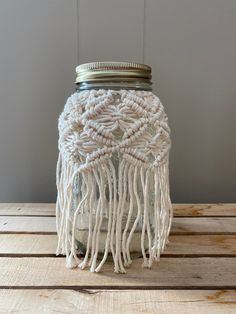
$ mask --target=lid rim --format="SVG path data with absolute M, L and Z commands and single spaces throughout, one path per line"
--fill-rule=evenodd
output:
M 76 71 L 77 75 L 76 82 L 80 83 L 84 81 L 91 81 L 99 79 L 104 79 L 108 80 L 113 78 L 122 80 L 139 79 L 144 79 L 151 83 L 150 81 L 151 77 L 151 67 L 147 65 L 139 63 L 131 62 L 119 62 L 107 61 L 109 62 L 103 61 L 105 62 L 97 62 L 85 63 L 80 65 L 76 67 Z
M 95 62 L 85 63 L 81 64 L 76 67 L 76 72 L 80 72 L 84 70 L 92 70 L 99 69 L 97 70 L 104 68 L 108 69 L 112 69 L 116 68 L 119 69 L 123 68 L 125 69 L 129 68 L 132 69 L 138 69 L 151 72 L 151 67 L 145 64 L 133 62 L 128 62 L 108 61 L 103 61 L 101 62 Z
M 75 83 L 78 84 L 85 82 L 135 82 L 139 81 L 144 82 L 150 85 L 152 85 L 152 82 L 150 80 L 143 78 L 129 78 L 125 77 L 127 78 L 109 77 L 110 78 L 106 77 L 107 78 L 102 77 L 104 78 L 91 78 L 81 79 L 76 79 Z

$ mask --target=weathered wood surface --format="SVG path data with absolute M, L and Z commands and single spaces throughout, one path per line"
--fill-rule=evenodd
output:
M 113 274 L 113 266 L 109 261 L 105 266 L 103 272 L 99 274 L 93 274 L 86 270 L 75 269 L 71 270 L 65 268 L 65 258 L 61 256 L 56 257 L 55 252 L 57 241 L 55 222 L 55 204 L 0 204 L 0 313 L 31 313 L 33 308 L 34 313 L 103 313 L 162 313 L 195 314 L 204 313 L 227 314 L 236 313 L 236 204 L 174 204 L 174 219 L 169 243 L 159 263 L 155 263 L 152 270 L 142 268 L 142 258 L 135 258 L 131 266 L 124 275 Z
M 5 289 L 0 291 L 0 313 L 32 313 L 32 309 L 34 314 L 51 313 L 69 313 L 76 314 L 80 313 L 99 314 L 118 314 L 123 313 L 127 314 L 136 313 L 152 314 L 156 313 L 167 314 L 171 313 L 184 314 L 197 314 L 201 313 L 208 314 L 235 314 L 236 310 L 236 290 L 207 290 L 203 291 L 195 290 L 118 290 L 84 290 L 80 291 L 68 290 L 50 290 L 46 289 L 34 290 L 20 290 Z
M 11 287 L 38 287 L 75 287 L 80 288 L 115 287 L 130 287 L 134 289 L 140 287 L 148 289 L 153 288 L 174 288 L 215 287 L 236 288 L 236 258 L 225 258 L 227 257 L 213 258 L 206 257 L 200 258 L 162 258 L 159 263 L 155 263 L 151 270 L 142 268 L 142 259 L 135 259 L 125 275 L 113 273 L 113 263 L 105 263 L 102 273 L 93 273 L 77 269 L 65 269 L 65 260 L 62 258 L 47 258 L 24 257 L 18 258 L 2 257 L 0 260 L 0 288 Z
M 162 256 L 215 256 L 219 255 L 228 256 L 236 256 L 236 235 L 191 235 L 187 236 L 183 235 L 170 236 L 170 242 L 167 246 Z M 48 256 L 50 255 L 54 257 L 57 243 L 57 235 L 37 234 L 0 234 L 0 256 Z
M 207 217 L 193 218 L 188 217 L 186 218 L 173 218 L 173 224 L 171 230 L 171 234 L 228 234 L 236 234 L 236 217 L 225 218 L 213 217 L 205 218 Z M 56 233 L 56 222 L 55 217 L 40 217 L 8 216 L 0 216 L 0 232 L 3 233 L 7 232 L 16 233 Z
M 34 217 L 14 216 L 0 216 L 0 232 L 10 232 L 15 233 L 19 232 L 28 233 L 56 233 L 56 221 L 55 217 Z
M 232 203 L 217 203 L 213 204 L 173 204 L 173 208 L 174 216 L 188 216 L 192 217 L 211 216 L 236 216 L 236 204 Z M 19 215 L 36 216 L 55 216 L 55 204 L 53 203 L 12 203 L 0 203 L 0 215 L 13 215 L 21 216 Z
M 55 204 L 53 203 L 4 203 L 0 203 L 0 216 L 3 215 L 7 215 L 7 216 L 11 215 L 15 216 L 15 215 L 19 216 L 23 215 L 24 216 L 55 216 Z
M 214 204 L 173 204 L 173 209 L 175 217 L 176 216 L 188 216 L 192 217 L 209 216 L 236 216 L 236 204 L 234 203 L 216 203 Z
M 236 217 L 225 218 L 213 217 L 206 218 L 206 217 L 193 218 L 187 217 L 189 218 L 182 217 L 184 218 L 175 218 L 174 217 L 172 226 L 171 231 L 172 234 L 236 234 Z

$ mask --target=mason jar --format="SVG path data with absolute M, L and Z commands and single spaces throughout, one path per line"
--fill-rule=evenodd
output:
M 133 253 L 143 254 L 143 267 L 151 267 L 154 260 L 158 260 L 166 244 L 170 229 L 172 217 L 172 211 L 169 193 L 169 151 L 171 146 L 170 131 L 164 108 L 158 97 L 152 93 L 151 74 L 151 68 L 143 64 L 123 62 L 96 62 L 81 65 L 76 68 L 76 92 L 69 98 L 59 120 L 59 156 L 57 170 L 57 186 L 58 190 L 57 207 L 57 220 L 58 242 L 57 254 L 65 254 L 67 258 L 67 267 L 78 266 L 83 269 L 89 267 L 91 271 L 100 271 L 106 260 L 110 256 L 114 263 L 114 272 L 125 272 L 125 268 L 131 264 Z

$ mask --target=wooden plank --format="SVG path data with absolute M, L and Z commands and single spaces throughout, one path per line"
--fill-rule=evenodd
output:
M 8 232 L 39 233 L 55 233 L 56 231 L 56 224 L 55 217 L 35 217 L 9 216 L 1 216 L 0 219 L 0 232 Z
M 208 256 L 213 255 L 211 256 L 223 255 L 232 256 L 236 256 L 236 235 L 191 235 L 185 236 L 187 235 L 179 235 L 175 236 L 170 236 L 170 242 L 167 246 L 162 256 L 174 256 L 178 255 L 191 256 L 202 256 L 200 255 Z
M 236 216 L 236 204 L 234 203 L 216 203 L 214 204 L 173 204 L 173 209 L 175 217 L 176 216 L 189 216 L 193 217 L 206 216 Z
M 214 217 L 206 218 L 198 217 L 200 218 L 184 218 L 180 217 L 182 218 L 174 218 L 172 227 L 171 232 L 173 234 L 216 234 L 214 233 L 221 234 L 225 234 L 227 233 L 236 234 L 236 218 L 218 218 Z
M 170 236 L 170 242 L 167 246 L 162 256 L 186 256 L 184 257 L 193 256 L 215 256 L 219 255 L 230 256 L 236 256 L 236 235 L 194 235 L 184 236 L 178 235 L 176 236 Z M 57 235 L 25 234 L 2 234 L 0 237 L 0 256 L 54 256 L 57 244 Z
M 104 266 L 102 273 L 92 273 L 86 270 L 80 270 L 79 268 L 71 269 L 65 268 L 65 260 L 62 258 L 41 258 L 29 257 L 14 258 L 2 257 L 0 260 L 0 288 L 15 287 L 38 287 L 43 288 L 54 287 L 61 288 L 65 287 L 74 289 L 79 288 L 83 288 L 98 289 L 96 288 L 123 289 L 128 288 L 136 289 L 140 288 L 145 289 L 168 289 L 172 288 L 185 289 L 201 288 L 208 289 L 236 289 L 236 258 L 211 258 L 207 257 L 201 258 L 162 258 L 159 263 L 153 265 L 152 270 L 148 269 L 142 268 L 142 259 L 135 259 L 125 275 L 118 275 L 113 272 L 113 263 L 107 262 Z
M 21 216 L 55 216 L 55 203 L 0 203 L 0 216 L 4 215 L 8 215 L 9 216 L 11 215 L 16 216 L 14 215 Z
M 57 243 L 57 235 L 37 234 L 1 234 L 0 239 L 0 256 L 7 255 L 35 255 L 40 256 L 51 255 L 55 254 Z
M 214 204 L 173 204 L 174 217 L 175 216 L 199 217 L 204 216 L 236 216 L 236 204 L 232 203 L 218 203 Z M 28 216 L 55 216 L 55 203 L 0 203 L 0 216 L 5 215 L 16 215 L 21 216 L 19 215 Z
M 207 290 L 203 291 L 195 290 L 191 291 L 187 290 L 146 290 L 142 291 L 138 290 L 115 290 L 111 291 L 107 290 L 85 290 L 81 291 L 65 290 L 34 289 L 30 290 L 23 289 L 17 290 L 2 289 L 0 292 L 0 312 L 5 313 L 26 312 L 31 313 L 33 308 L 35 314 L 48 313 L 94 313 L 101 314 L 140 313 L 151 314 L 155 313 L 170 314 L 174 313 L 189 314 L 189 313 L 196 314 L 202 313 L 209 314 L 213 313 L 218 314 L 235 314 L 236 306 L 236 290 Z
M 171 234 L 225 234 L 236 234 L 236 218 L 218 218 L 213 217 L 209 218 L 174 218 L 172 227 Z M 56 233 L 55 217 L 40 217 L 4 216 L 0 216 L 0 233 L 15 233 L 17 232 L 22 233 Z

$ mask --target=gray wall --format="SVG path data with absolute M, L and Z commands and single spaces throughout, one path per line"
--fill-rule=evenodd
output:
M 171 156 L 171 182 L 172 200 L 176 202 L 235 202 L 236 162 L 235 136 L 236 132 L 236 79 L 236 0 L 104 0 L 0 0 L 0 197 L 0 202 L 44 202 L 55 201 L 55 167 L 57 156 L 57 118 L 63 107 L 67 96 L 74 90 L 74 67 L 79 63 L 94 61 L 109 60 L 144 62 L 153 66 L 154 92 L 158 94 L 165 106 L 168 114 L 172 131 L 173 146 Z

